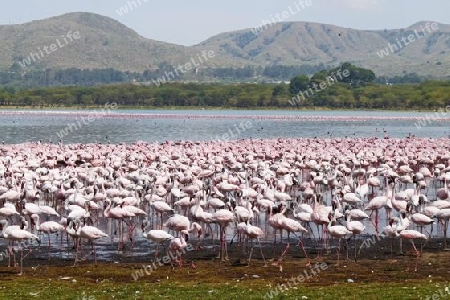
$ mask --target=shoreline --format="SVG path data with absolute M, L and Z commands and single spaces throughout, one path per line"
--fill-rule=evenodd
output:
M 276 107 L 255 107 L 251 108 L 229 107 L 205 107 L 183 106 L 163 106 L 165 107 L 157 106 L 118 106 L 116 110 L 130 110 L 134 111 L 149 110 L 174 110 L 197 111 L 264 111 L 298 111 L 302 112 L 307 111 L 357 111 L 380 112 L 437 112 L 437 109 L 423 109 L 419 110 L 415 109 L 366 109 L 368 108 L 360 109 L 356 108 L 342 109 L 334 109 L 326 107 L 310 107 L 298 108 Z M 99 105 L 97 106 L 90 106 L 86 107 L 74 106 L 54 107 L 48 106 L 41 107 L 31 106 L 0 106 L 0 111 L 4 110 L 9 111 L 31 110 L 44 111 L 70 111 L 72 110 L 83 111 L 100 109 L 105 106 Z

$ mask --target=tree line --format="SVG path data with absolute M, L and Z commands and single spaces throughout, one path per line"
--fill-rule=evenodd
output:
M 345 109 L 433 109 L 450 105 L 450 81 L 429 81 L 416 84 L 390 85 L 374 83 L 368 83 L 354 87 L 344 82 L 338 82 L 300 101 L 297 105 L 293 105 L 289 102 L 293 96 L 287 84 L 224 84 L 170 83 L 164 84 L 159 87 L 128 84 L 107 85 L 92 87 L 54 87 L 31 89 L 0 88 L 0 105 L 15 107 L 27 106 L 38 107 L 53 107 L 76 106 L 85 107 L 102 106 L 109 102 L 114 102 L 123 107 L 166 107 L 170 106 L 191 107 L 219 107 L 230 108 L 234 107 L 243 108 L 268 107 L 302 108 L 323 107 Z
M 298 75 L 292 78 L 289 84 L 283 83 L 275 84 L 253 83 L 226 84 L 214 83 L 189 83 L 171 82 L 158 85 L 128 84 L 115 84 L 95 86 L 70 86 L 44 87 L 32 89 L 19 89 L 11 87 L 0 88 L 0 105 L 7 106 L 57 107 L 72 106 L 90 107 L 103 105 L 113 102 L 125 107 L 219 107 L 230 108 L 283 107 L 302 108 L 323 107 L 345 109 L 433 109 L 450 105 L 450 81 L 428 81 L 411 84 L 388 84 L 375 82 L 376 77 L 373 71 L 355 66 L 349 63 L 345 63 L 333 69 L 324 69 L 317 72 L 312 76 Z M 110 73 L 110 79 L 121 74 Z
M 94 70 L 73 68 L 65 69 L 44 69 L 46 70 L 23 69 L 17 63 L 7 71 L 0 71 L 0 86 L 6 86 L 32 88 L 58 86 L 74 85 L 81 86 L 92 86 L 102 84 L 120 83 L 141 82 L 150 82 L 162 77 L 167 72 L 172 72 L 174 68 L 171 64 L 162 63 L 153 69 L 146 70 L 142 73 L 125 71 L 121 71 L 113 69 L 92 69 Z M 220 68 L 204 68 L 190 71 L 177 77 L 172 81 L 200 81 L 211 82 L 215 81 L 236 82 L 255 81 L 255 76 L 260 81 L 265 81 L 288 80 L 298 74 L 312 74 L 325 68 L 331 68 L 322 64 L 317 65 L 308 65 L 292 66 L 276 65 L 263 67 L 255 66 L 246 66 L 239 68 L 224 67 Z
M 160 78 L 167 72 L 173 72 L 173 66 L 166 63 L 162 63 L 153 69 L 145 71 L 141 73 L 136 72 L 122 71 L 111 69 L 92 69 L 94 70 L 72 68 L 60 70 L 59 69 L 31 70 L 21 68 L 18 64 L 13 65 L 8 71 L 0 71 L 0 86 L 4 87 L 31 88 L 63 86 L 92 86 L 104 84 L 142 82 L 151 82 Z M 188 81 L 193 82 L 220 82 L 224 83 L 245 82 L 268 82 L 287 81 L 299 74 L 310 75 L 326 71 L 332 70 L 332 66 L 318 65 L 305 65 L 295 66 L 275 65 L 263 67 L 257 66 L 246 66 L 239 68 L 224 67 L 218 68 L 206 68 L 194 70 L 181 75 L 171 81 L 184 82 Z M 423 82 L 426 78 L 417 75 L 413 73 L 394 77 L 384 77 L 376 78 L 375 81 L 381 83 L 389 82 L 392 83 L 416 83 Z

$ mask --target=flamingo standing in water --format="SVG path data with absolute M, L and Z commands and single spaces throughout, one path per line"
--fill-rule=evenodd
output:
M 406 211 L 410 213 L 410 220 L 415 224 L 420 227 L 422 234 L 423 228 L 424 226 L 431 225 L 431 230 L 428 234 L 431 236 L 433 228 L 433 224 L 436 222 L 433 219 L 421 213 L 416 213 L 412 214 L 413 205 L 412 207 L 411 203 L 408 203 Z
M 353 220 L 351 219 L 351 215 L 350 210 L 348 210 L 344 213 L 347 215 L 346 226 L 347 229 L 352 232 L 354 241 L 354 259 L 356 263 L 357 257 L 357 253 L 356 248 L 357 250 L 356 239 L 356 234 L 361 234 L 365 229 L 365 227 L 362 222 Z
M 228 210 L 224 209 L 220 209 L 213 213 L 212 218 L 213 222 L 218 224 L 220 229 L 220 243 L 221 245 L 219 255 L 221 261 L 229 260 L 228 256 L 226 238 L 225 239 L 226 233 L 226 229 L 229 224 L 235 220 L 235 216 L 233 213 Z
M 9 225 L 7 220 L 0 220 L 0 230 L 2 230 L 1 234 L 0 232 L 0 237 L 4 238 L 4 234 L 16 229 L 28 230 L 28 221 L 22 216 L 20 216 L 20 219 L 21 225 Z M 9 255 L 8 256 L 8 267 L 12 266 L 11 265 L 10 263 L 12 251 L 12 247 L 13 241 L 9 239 L 8 246 L 8 251 Z M 13 256 L 14 260 L 14 265 L 16 265 L 15 256 Z
M 277 262 L 276 265 L 280 262 L 290 246 L 289 241 L 289 236 L 291 232 L 297 237 L 298 243 L 301 247 L 305 255 L 305 256 L 308 260 L 307 266 L 311 265 L 310 264 L 310 261 L 307 254 L 302 241 L 301 242 L 301 238 L 295 233 L 298 232 L 307 233 L 308 231 L 297 221 L 286 217 L 281 220 L 281 227 L 288 232 L 288 240 L 287 245 L 285 250 L 282 254 L 280 258 Z
M 12 242 L 16 241 L 24 243 L 23 242 L 30 239 L 35 239 L 40 245 L 40 241 L 39 237 L 23 229 L 13 227 L 8 230 L 7 231 L 7 226 L 6 229 L 2 231 L 0 238 L 1 237 L 2 237 L 11 241 Z M 24 256 L 23 253 L 23 246 L 21 246 L 20 271 L 19 275 L 23 275 L 23 259 L 30 254 L 32 250 L 30 248 L 28 253 Z M 12 253 L 12 249 L 11 248 L 10 254 Z M 14 262 L 15 260 L 15 255 L 14 257 Z
M 135 214 L 125 209 L 118 207 L 111 208 L 111 200 L 106 198 L 105 203 L 106 207 L 104 213 L 104 217 L 112 219 L 117 220 L 120 222 L 119 227 L 119 237 L 118 250 L 120 250 L 125 246 L 124 242 L 123 233 L 123 222 L 127 222 L 125 220 L 126 218 L 130 218 L 136 216 Z M 129 232 L 129 235 L 133 230 L 133 225 L 131 221 Z
M 379 232 L 378 228 L 379 220 L 378 215 L 381 208 L 385 207 L 389 210 L 390 209 L 392 209 L 392 203 L 390 199 L 389 199 L 387 195 L 388 195 L 387 188 L 388 190 L 387 183 L 387 177 L 386 180 L 386 185 L 384 188 L 383 195 L 374 197 L 366 206 L 363 210 L 369 210 L 374 211 L 376 212 L 375 221 L 376 234 L 380 233 Z
M 180 237 L 172 239 L 169 245 L 169 249 L 173 254 L 175 251 L 175 263 L 176 263 L 181 267 L 183 266 L 182 253 L 186 251 L 185 250 L 189 245 L 187 244 L 188 238 L 188 230 L 182 230 L 180 233 Z M 191 265 L 193 268 L 197 268 L 196 267 L 192 261 Z M 171 264 L 173 268 L 173 263 L 171 260 Z
M 417 271 L 417 268 L 418 260 L 421 254 L 417 249 L 414 243 L 414 240 L 419 239 L 423 240 L 427 240 L 428 238 L 426 235 L 419 232 L 415 230 L 401 229 L 403 230 L 396 230 L 395 232 L 396 236 L 400 237 L 401 240 L 405 240 L 405 239 L 410 241 L 412 245 L 416 255 L 415 271 Z M 404 228 L 402 222 L 402 218 L 394 218 L 395 221 L 401 225 L 400 228 Z M 409 269 L 409 262 L 408 265 L 407 272 Z
M 319 204 L 317 197 L 318 196 L 314 194 L 314 207 L 312 215 L 312 219 L 315 224 L 316 224 L 318 231 L 319 243 L 321 244 L 318 248 L 318 253 L 317 257 L 320 257 L 323 246 L 325 243 L 325 238 L 324 233 L 327 231 L 322 227 L 330 222 L 329 221 L 328 217 L 334 207 L 330 206 L 326 206 L 322 204 Z M 322 234 L 321 236 L 321 232 L 322 230 Z
M 50 249 L 51 245 L 50 236 L 51 233 L 57 233 L 64 230 L 64 226 L 54 221 L 49 221 L 42 223 L 40 223 L 40 219 L 38 215 L 32 213 L 31 217 L 32 223 L 34 223 L 36 230 L 40 232 L 46 233 L 48 238 L 48 256 L 50 260 Z
M 269 215 L 268 224 L 272 227 L 274 228 L 274 238 L 273 253 L 275 257 L 276 239 L 276 234 L 277 230 L 280 230 L 280 244 L 282 244 L 282 229 L 283 231 L 282 220 L 287 217 L 284 215 L 286 211 L 286 207 L 285 206 L 281 212 L 279 211 L 281 206 L 276 206 L 270 205 L 269 208 Z
M 159 245 L 163 245 L 164 248 L 163 242 L 166 241 L 174 239 L 174 237 L 170 234 L 163 230 L 150 230 L 146 232 L 150 225 L 148 221 L 144 220 L 142 224 L 143 233 L 143 237 L 155 243 L 157 243 L 157 247 L 155 253 L 155 260 L 159 252 Z
M 442 209 L 437 212 L 436 212 L 435 216 L 441 223 L 443 220 L 444 226 L 444 249 L 447 249 L 447 230 L 450 217 L 450 208 L 445 208 L 447 209 Z
M 328 232 L 333 238 L 337 238 L 339 242 L 338 246 L 337 253 L 338 260 L 337 265 L 339 265 L 340 251 L 340 245 L 341 239 L 352 234 L 353 234 L 353 232 L 348 230 L 345 226 L 339 225 L 331 225 L 333 221 L 337 221 L 333 218 L 332 217 L 332 213 L 330 213 L 329 216 L 329 222 L 327 228 Z M 348 246 L 347 248 L 347 258 L 348 256 Z
M 266 264 L 265 259 L 263 254 L 262 249 L 260 242 L 260 238 L 264 233 L 261 228 L 258 227 L 250 224 L 249 225 L 247 221 L 245 224 L 245 228 L 243 228 L 243 231 L 246 236 L 251 239 L 251 249 L 250 254 L 248 260 L 248 266 L 250 266 L 251 259 L 253 252 L 254 247 L 253 246 L 253 239 L 257 239 L 259 247 L 260 247 L 261 255 L 263 259 L 264 263 L 264 267 Z
M 188 232 L 189 233 L 195 231 L 197 231 L 199 237 L 202 232 L 201 226 L 196 222 L 191 223 L 188 217 L 182 216 L 184 215 L 174 214 L 164 223 L 164 226 L 169 228 L 169 229 L 174 231 L 177 232 L 177 236 L 183 230 L 187 230 Z
M 96 227 L 92 226 L 81 226 L 81 222 L 79 219 L 75 219 L 72 225 L 73 225 L 76 232 L 76 235 L 79 237 L 80 241 L 80 248 L 81 246 L 81 239 L 88 239 L 94 254 L 94 261 L 96 265 L 97 263 L 96 254 L 96 250 L 93 241 L 103 237 L 108 237 L 108 235 Z M 76 256 L 74 266 L 77 264 L 77 254 Z M 86 257 L 81 259 L 82 260 L 83 260 L 88 256 L 93 253 L 89 253 Z M 78 246 L 77 248 L 77 253 L 78 251 Z

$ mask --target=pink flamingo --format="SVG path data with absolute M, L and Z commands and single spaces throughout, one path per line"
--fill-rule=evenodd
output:
M 402 229 L 404 230 L 395 230 L 396 236 L 400 237 L 401 240 L 405 240 L 405 239 L 410 241 L 415 252 L 416 256 L 415 270 L 413 271 L 417 271 L 417 268 L 418 260 L 421 254 L 417 249 L 414 243 L 415 238 L 416 239 L 426 240 L 429 238 L 428 237 L 421 233 L 415 230 Z M 393 218 L 402 226 L 403 226 L 401 218 Z M 407 272 L 409 269 L 409 262 L 408 265 Z
M 119 227 L 119 237 L 118 250 L 119 250 L 125 246 L 123 236 L 123 222 L 126 222 L 124 218 L 130 218 L 135 216 L 135 214 L 119 207 L 111 208 L 111 200 L 106 198 L 105 203 L 106 207 L 104 211 L 104 217 L 112 219 L 117 220 L 120 222 Z M 128 225 L 130 228 L 129 233 L 133 231 L 133 224 Z
M 286 217 L 282 219 L 281 220 L 281 227 L 288 232 L 288 240 L 286 248 L 277 262 L 276 265 L 278 265 L 289 248 L 290 247 L 289 238 L 289 234 L 292 232 L 297 237 L 298 241 L 298 243 L 301 247 L 303 252 L 304 252 L 305 256 L 308 260 L 308 262 L 305 266 L 310 266 L 310 261 L 307 254 L 303 243 L 300 237 L 295 233 L 298 232 L 307 233 L 308 231 L 297 221 Z
M 80 248 L 81 246 L 81 239 L 88 239 L 88 240 L 91 245 L 91 249 L 93 250 L 95 264 L 97 264 L 96 254 L 96 250 L 93 241 L 103 237 L 108 237 L 108 235 L 96 227 L 92 226 L 81 226 L 81 222 L 78 218 L 73 221 L 73 225 L 76 232 L 76 234 L 80 240 Z M 77 255 L 76 254 L 74 266 L 76 265 L 78 261 L 77 259 Z M 90 253 L 85 257 L 80 260 L 83 260 L 92 253 Z M 78 252 L 78 246 L 77 248 L 77 254 Z
M 384 188 L 384 194 L 381 196 L 377 196 L 375 197 L 371 200 L 369 202 L 364 209 L 364 210 L 368 210 L 375 211 L 376 213 L 375 219 L 376 219 L 375 223 L 376 233 L 377 235 L 379 232 L 378 228 L 379 220 L 379 216 L 378 218 L 379 210 L 384 207 L 391 208 L 392 208 L 392 204 L 390 200 L 387 195 L 387 182 Z
M 39 237 L 23 229 L 17 228 L 12 228 L 9 230 L 4 230 L 1 235 L 6 239 L 10 240 L 12 242 L 16 241 L 19 242 L 24 242 L 25 240 L 34 239 L 40 244 L 40 240 Z M 23 253 L 23 247 L 21 247 L 20 269 L 20 271 L 19 275 L 23 275 L 23 259 L 30 254 L 32 250 L 30 248 L 28 253 L 24 256 Z M 12 250 L 11 249 L 10 254 L 12 254 Z M 14 256 L 14 260 L 15 262 L 15 258 Z
M 346 228 L 350 231 L 352 232 L 354 241 L 354 259 L 356 263 L 357 257 L 357 253 L 356 248 L 357 250 L 356 239 L 356 234 L 360 234 L 365 230 L 365 226 L 360 221 L 354 220 L 351 219 L 351 214 L 349 210 L 345 212 L 347 216 L 346 224 Z
M 243 231 L 247 237 L 251 239 L 251 249 L 250 254 L 248 260 L 248 266 L 250 266 L 251 259 L 253 252 L 253 239 L 257 239 L 261 254 L 262 257 L 264 262 L 264 266 L 266 266 L 266 264 L 262 249 L 260 242 L 260 238 L 264 233 L 261 228 L 252 225 L 247 223 L 245 223 L 245 228 L 244 226 Z
M 450 208 L 445 208 L 447 209 L 442 209 L 437 212 L 436 212 L 435 216 L 440 222 L 444 221 L 444 249 L 447 249 L 447 230 L 450 217 Z
M 165 246 L 162 243 L 162 242 L 174 239 L 174 237 L 170 234 L 163 230 L 150 230 L 146 232 L 147 229 L 150 225 L 148 221 L 144 220 L 142 224 L 143 230 L 143 237 L 150 240 L 155 243 L 157 243 L 157 247 L 155 253 L 155 260 L 159 252 L 159 246 L 161 245 Z
M 49 221 L 42 223 L 40 223 L 40 219 L 38 215 L 32 213 L 31 218 L 32 221 L 35 225 L 36 230 L 40 232 L 46 233 L 48 238 L 48 256 L 50 260 L 50 249 L 51 245 L 50 236 L 51 233 L 57 233 L 63 231 L 65 227 L 62 225 L 54 221 Z
M 171 251 L 173 254 L 175 251 L 175 263 L 177 263 L 181 268 L 183 265 L 182 254 L 188 246 L 187 242 L 185 241 L 188 241 L 188 231 L 186 230 L 182 230 L 181 233 L 180 237 L 172 239 L 169 245 L 169 250 L 167 251 Z M 195 264 L 191 261 L 191 267 L 196 268 Z M 173 263 L 171 260 L 171 264 L 173 268 Z
M 20 221 L 21 225 L 8 225 L 8 221 L 6 220 L 0 220 L 0 230 L 2 230 L 1 236 L 4 237 L 4 234 L 16 229 L 28 230 L 28 221 L 22 216 L 20 216 Z M 12 241 L 10 240 L 8 244 L 8 253 L 12 254 Z M 8 255 L 8 267 L 12 266 L 11 265 L 10 263 L 11 257 L 11 255 Z M 14 258 L 14 265 L 16 265 L 15 259 L 15 255 Z
M 348 230 L 345 226 L 339 225 L 331 225 L 333 220 L 332 219 L 332 215 L 330 212 L 329 217 L 329 222 L 327 228 L 328 232 L 333 238 L 337 238 L 339 242 L 338 246 L 337 253 L 338 260 L 337 265 L 339 265 L 340 249 L 340 245 L 341 239 L 345 237 L 353 234 L 353 232 Z M 347 248 L 347 258 L 348 256 L 348 246 Z
M 225 241 L 226 230 L 227 226 L 236 219 L 233 213 L 228 210 L 224 209 L 220 209 L 213 213 L 212 218 L 213 222 L 218 224 L 220 229 L 220 240 L 221 248 L 220 246 L 219 256 L 221 260 L 222 261 L 229 260 L 228 256 L 226 240 Z

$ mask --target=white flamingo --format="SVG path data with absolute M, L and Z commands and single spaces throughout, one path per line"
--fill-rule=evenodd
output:
M 51 248 L 50 234 L 57 233 L 62 231 L 66 228 L 65 227 L 57 222 L 53 221 L 48 221 L 40 224 L 40 220 L 39 215 L 35 214 L 31 214 L 31 218 L 35 225 L 36 230 L 40 232 L 46 233 L 48 238 L 48 255 L 50 260 L 50 246 Z
M 103 237 L 108 237 L 108 235 L 96 227 L 92 226 L 81 226 L 81 222 L 79 219 L 75 219 L 73 223 L 74 228 L 76 231 L 76 235 L 79 237 L 80 241 L 80 248 L 81 246 L 81 240 L 83 239 L 87 239 L 91 245 L 91 247 L 93 250 L 94 256 L 94 260 L 95 264 L 97 263 L 96 254 L 96 250 L 93 241 Z M 77 256 L 76 254 L 74 266 L 78 263 Z M 78 246 L 77 249 L 78 251 Z
M 159 246 L 161 245 L 165 246 L 161 243 L 169 240 L 172 240 L 174 237 L 170 234 L 163 230 L 150 230 L 146 232 L 147 229 L 150 225 L 148 221 L 144 220 L 142 224 L 143 230 L 143 237 L 155 243 L 157 243 L 157 247 L 155 253 L 155 260 L 159 252 Z
M 1 234 L 2 237 L 11 241 L 12 242 L 23 242 L 30 239 L 35 239 L 40 245 L 40 241 L 39 237 L 23 229 L 17 228 L 12 228 L 12 229 L 4 231 Z M 31 253 L 31 249 L 29 249 L 29 251 L 24 257 L 23 252 L 23 247 L 20 247 L 21 249 L 20 267 L 20 271 L 19 275 L 23 275 L 23 259 Z M 12 254 L 12 248 L 9 253 Z M 15 260 L 15 255 L 14 257 L 14 262 Z

